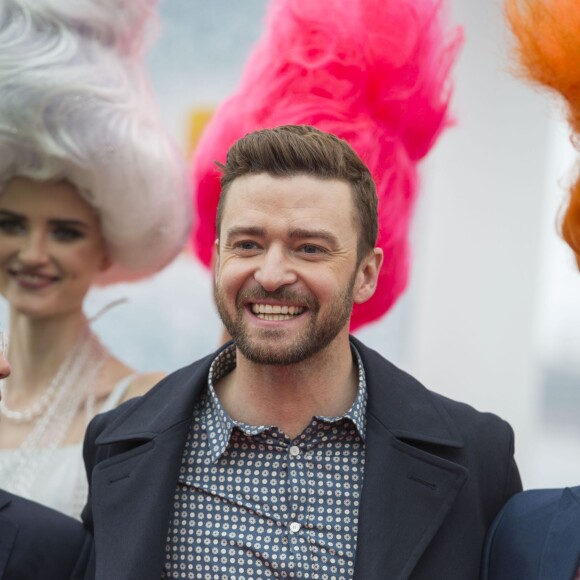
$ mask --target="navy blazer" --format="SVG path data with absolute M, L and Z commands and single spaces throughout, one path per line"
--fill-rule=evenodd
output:
M 0 490 L 0 580 L 66 580 L 70 578 L 82 578 L 72 572 L 83 548 L 87 534 L 80 522 L 46 507 Z
M 427 390 L 420 383 L 353 338 L 352 340 L 361 355 L 366 374 L 368 394 L 365 472 L 360 507 L 354 580 L 434 580 L 473 580 L 479 577 L 481 557 L 486 531 L 506 500 L 522 488 L 513 457 L 513 433 L 509 425 L 494 415 L 482 413 Z M 158 580 L 163 568 L 169 521 L 173 514 L 173 499 L 184 446 L 194 405 L 207 383 L 208 371 L 215 353 L 167 377 L 143 397 L 133 399 L 113 411 L 96 417 L 88 427 L 84 451 L 90 484 L 89 500 L 82 517 L 94 538 L 94 547 L 87 569 L 86 579 L 109 580 Z
M 499 514 L 490 531 L 485 550 L 482 575 L 484 580 L 572 580 L 580 563 L 580 486 L 575 488 L 536 490 L 531 490 L 514 496 Z

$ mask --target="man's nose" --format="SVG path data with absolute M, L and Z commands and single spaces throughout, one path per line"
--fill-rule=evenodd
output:
M 267 291 L 272 292 L 283 286 L 292 284 L 298 279 L 291 259 L 282 248 L 272 247 L 267 250 L 263 255 L 260 263 L 254 274 L 255 280 Z

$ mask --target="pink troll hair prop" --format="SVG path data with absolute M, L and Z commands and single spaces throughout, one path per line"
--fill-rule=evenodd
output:
M 202 263 L 209 265 L 216 236 L 215 217 L 220 190 L 219 173 L 214 162 L 224 162 L 228 148 L 238 139 L 254 130 L 288 124 L 309 124 L 346 140 L 368 166 L 376 182 L 379 202 L 379 244 L 386 254 L 377 292 L 369 301 L 354 308 L 351 325 L 352 330 L 379 318 L 387 312 L 406 286 L 409 268 L 408 232 L 418 186 L 417 163 L 427 154 L 448 122 L 448 107 L 450 96 L 450 71 L 462 40 L 461 30 L 447 28 L 440 0 L 273 0 L 267 16 L 265 30 L 246 64 L 238 90 L 222 104 L 208 125 L 196 150 L 193 165 L 193 186 L 198 218 L 192 238 L 195 250 Z

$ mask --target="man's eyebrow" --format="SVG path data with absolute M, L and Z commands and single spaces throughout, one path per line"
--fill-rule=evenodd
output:
M 331 232 L 327 230 L 297 228 L 289 231 L 289 237 L 292 239 L 317 239 L 324 240 L 331 245 L 335 246 L 339 246 L 339 240 L 336 235 Z
M 254 236 L 259 237 L 265 235 L 265 229 L 260 227 L 254 226 L 236 226 L 238 227 L 233 227 L 227 230 L 226 235 L 226 242 L 233 238 L 246 235 L 247 236 Z
M 335 247 L 340 245 L 338 237 L 328 230 L 320 229 L 295 228 L 288 232 L 289 239 L 316 239 L 323 240 Z M 262 237 L 266 235 L 265 228 L 254 226 L 238 226 L 227 229 L 225 241 L 228 242 L 232 239 L 241 236 L 249 236 Z

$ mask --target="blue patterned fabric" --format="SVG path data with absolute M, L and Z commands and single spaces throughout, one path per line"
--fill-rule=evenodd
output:
M 251 426 L 232 420 L 219 402 L 213 386 L 236 366 L 234 346 L 221 353 L 212 364 L 208 380 L 208 389 L 196 407 L 184 451 L 174 502 L 174 513 L 169 525 L 163 578 L 182 579 L 229 579 L 296 578 L 348 580 L 353 577 L 358 521 L 358 512 L 364 472 L 367 392 L 363 367 L 356 349 L 352 347 L 354 359 L 358 365 L 359 384 L 356 399 L 348 412 L 341 417 L 315 417 L 299 436 L 290 441 L 278 428 L 271 426 Z

